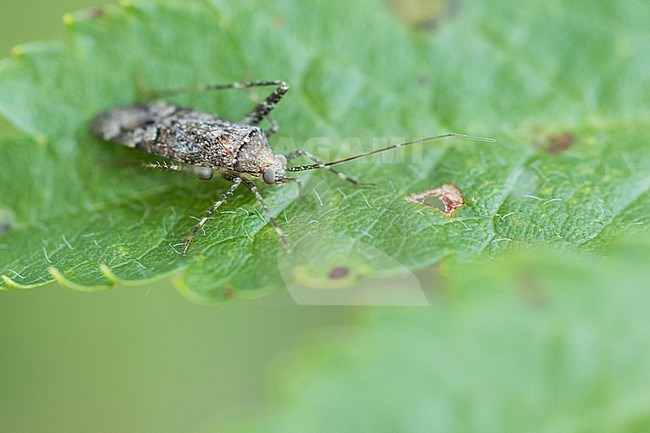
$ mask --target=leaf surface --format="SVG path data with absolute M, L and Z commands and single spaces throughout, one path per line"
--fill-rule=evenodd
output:
M 469 257 L 542 244 L 598 250 L 619 232 L 646 225 L 650 211 L 650 137 L 648 101 L 650 96 L 647 20 L 650 7 L 644 2 L 565 3 L 534 1 L 522 10 L 505 1 L 464 5 L 457 13 L 438 16 L 430 30 L 418 29 L 389 6 L 376 0 L 301 3 L 296 0 L 278 0 L 253 7 L 253 2 L 177 2 L 145 0 L 74 13 L 66 18 L 69 39 L 64 43 L 24 44 L 0 65 L 0 114 L 4 119 L 0 133 L 0 220 L 5 233 L 0 236 L 0 288 L 29 288 L 56 280 L 73 287 L 90 290 L 115 284 L 140 283 L 173 274 L 184 293 L 196 300 L 209 302 L 233 295 L 248 296 L 285 285 L 289 279 L 312 285 L 327 285 L 333 268 L 347 265 L 351 281 L 363 275 L 378 276 L 425 267 L 450 256 Z M 456 140 L 437 141 L 353 162 L 339 168 L 353 177 L 379 185 L 372 189 L 357 189 L 324 171 L 305 176 L 305 199 L 290 187 L 262 187 L 262 192 L 294 248 L 286 255 L 254 196 L 240 190 L 194 240 L 186 257 L 177 252 L 195 223 L 229 185 L 221 180 L 204 182 L 183 174 L 117 166 L 147 158 L 139 152 L 93 138 L 88 130 L 92 117 L 102 110 L 142 99 L 142 86 L 158 90 L 199 84 L 282 78 L 293 88 L 273 113 L 282 129 L 270 142 L 277 153 L 304 147 L 327 161 L 406 139 L 454 131 L 497 138 L 496 144 Z M 237 120 L 265 93 L 229 92 L 180 95 L 172 101 Z M 433 209 L 405 201 L 405 196 L 436 188 L 450 182 L 463 193 L 466 204 L 449 219 Z

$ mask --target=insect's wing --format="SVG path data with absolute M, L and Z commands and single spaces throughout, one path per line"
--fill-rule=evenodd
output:
M 131 147 L 137 147 L 144 142 L 149 141 L 153 138 L 155 139 L 156 131 L 160 126 L 159 123 L 160 118 L 156 117 L 149 104 L 139 104 L 109 110 L 102 112 L 93 119 L 91 130 L 97 136 L 105 140 L 122 144 Z
M 202 166 L 228 169 L 232 168 L 239 146 L 244 142 L 250 127 L 233 124 L 210 114 L 192 110 L 163 102 L 157 102 L 149 104 L 139 104 L 108 110 L 98 115 L 92 122 L 92 130 L 94 134 L 105 140 L 118 143 L 176 161 Z

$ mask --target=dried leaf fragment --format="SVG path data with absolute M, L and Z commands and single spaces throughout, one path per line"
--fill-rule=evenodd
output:
M 437 188 L 420 193 L 413 194 L 406 196 L 406 200 L 410 202 L 427 206 L 432 208 L 449 218 L 451 218 L 454 211 L 460 208 L 465 204 L 463 195 L 454 184 L 444 184 Z M 431 200 L 432 196 L 436 200 Z

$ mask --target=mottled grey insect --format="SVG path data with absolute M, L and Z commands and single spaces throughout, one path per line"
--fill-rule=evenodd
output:
M 258 104 L 239 122 L 227 121 L 213 114 L 198 111 L 161 101 L 135 104 L 108 110 L 95 117 L 92 123 L 92 132 L 102 139 L 135 148 L 182 164 L 159 163 L 142 165 L 143 167 L 192 172 L 200 179 L 209 180 L 216 171 L 233 184 L 211 207 L 188 235 L 182 250 L 185 254 L 193 238 L 217 209 L 243 184 L 255 195 L 276 231 L 285 249 L 289 250 L 289 242 L 254 183 L 247 177 L 260 178 L 267 184 L 299 183 L 299 179 L 287 177 L 287 173 L 324 168 L 356 186 L 373 185 L 361 183 L 337 170 L 331 166 L 399 147 L 430 140 L 455 136 L 485 141 L 495 140 L 454 133 L 450 133 L 392 145 L 369 152 L 329 162 L 323 162 L 307 151 L 297 150 L 285 155 L 272 153 L 267 138 L 278 130 L 278 125 L 268 115 L 288 90 L 286 82 L 275 80 L 203 86 L 192 89 L 182 89 L 164 92 L 165 96 L 191 91 L 201 91 L 276 85 L 277 87 L 267 98 Z M 287 162 L 301 156 L 310 159 L 314 164 L 288 167 Z M 269 129 L 263 130 L 258 126 L 264 118 L 272 124 Z

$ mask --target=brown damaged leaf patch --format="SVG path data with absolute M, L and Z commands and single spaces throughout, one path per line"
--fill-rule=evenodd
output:
M 1 235 L 10 231 L 12 226 L 7 215 L 6 215 L 4 211 L 0 210 L 0 235 Z
M 84 10 L 85 14 L 88 18 L 93 18 L 95 19 L 103 17 L 106 13 L 104 8 L 100 7 L 92 7 Z
M 457 187 L 452 184 L 444 184 L 437 188 L 420 193 L 413 194 L 406 196 L 406 200 L 410 202 L 427 206 L 432 208 L 449 218 L 453 217 L 453 212 L 461 207 L 465 204 L 463 195 Z
M 566 133 L 562 134 L 554 135 L 549 137 L 549 144 L 547 150 L 548 153 L 554 155 L 558 154 L 570 148 L 575 142 L 575 136 L 570 133 Z
M 330 279 L 338 279 L 345 278 L 349 273 L 349 269 L 350 268 L 338 266 L 340 267 L 335 267 L 330 271 L 328 275 Z
M 459 8 L 459 2 L 455 0 L 389 0 L 388 4 L 399 17 L 411 27 L 427 31 L 433 31 L 437 29 L 439 22 L 449 16 L 454 16 Z

